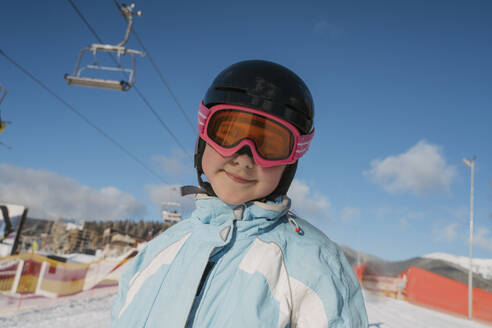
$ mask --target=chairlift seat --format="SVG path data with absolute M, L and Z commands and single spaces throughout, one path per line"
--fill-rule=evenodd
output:
M 66 73 L 65 79 L 69 85 L 73 85 L 80 86 L 100 88 L 115 90 L 122 91 L 126 91 L 132 86 L 128 82 L 121 80 L 121 81 L 102 79 L 83 77 L 75 76 L 71 76 Z
M 127 49 L 121 46 L 98 44 L 93 44 L 89 47 L 86 47 L 81 50 L 78 58 L 74 73 L 73 75 L 65 74 L 65 79 L 69 85 L 81 86 L 99 88 L 122 91 L 127 91 L 135 84 L 135 55 L 145 56 L 145 53 L 131 49 Z M 85 67 L 80 67 L 82 57 L 85 52 L 90 52 L 95 56 L 98 51 L 101 52 L 117 53 L 119 59 L 123 55 L 129 55 L 131 58 L 132 66 L 131 68 L 113 67 L 94 65 L 85 65 Z M 81 76 L 81 74 L 84 69 L 88 69 L 104 71 L 119 71 L 124 73 L 128 73 L 128 81 L 120 80 L 113 80 Z
M 94 52 L 99 51 L 110 52 L 121 53 L 125 53 L 126 51 L 127 50 L 123 47 L 115 45 L 101 44 L 92 44 L 90 47 L 90 51 L 94 53 Z
M 74 85 L 124 91 L 126 91 L 134 85 L 135 81 L 135 55 L 139 55 L 143 57 L 146 53 L 131 49 L 126 49 L 124 46 L 127 42 L 133 23 L 133 15 L 142 16 L 140 11 L 133 13 L 134 4 L 127 6 L 124 5 L 120 6 L 117 4 L 120 11 L 127 21 L 128 24 L 124 38 L 118 45 L 104 44 L 93 44 L 89 47 L 83 48 L 80 52 L 75 69 L 74 74 L 72 75 L 65 74 L 65 79 L 69 85 Z M 96 57 L 97 52 L 116 53 L 118 58 L 116 61 L 117 67 L 101 66 L 96 62 L 95 65 L 86 65 L 80 69 L 80 63 L 84 52 L 89 51 Z M 87 77 L 81 76 L 81 72 L 87 68 L 91 70 L 115 71 L 119 71 L 124 74 L 129 73 L 128 82 L 124 81 L 103 79 L 99 78 Z M 120 59 L 122 55 L 127 55 L 131 56 L 132 68 L 123 68 L 120 63 Z

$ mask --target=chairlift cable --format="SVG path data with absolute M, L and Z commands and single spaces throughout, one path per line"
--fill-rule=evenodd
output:
M 99 43 L 103 44 L 103 42 L 99 37 L 96 32 L 89 23 L 84 16 L 71 0 L 68 0 L 68 1 L 72 7 L 83 21 L 90 30 L 91 32 L 96 38 L 99 42 Z M 112 57 L 112 54 L 111 55 Z
M 181 112 L 189 125 L 193 133 L 196 133 L 195 127 L 183 108 L 177 97 L 165 79 L 162 73 L 159 69 L 149 52 L 147 50 L 142 41 L 133 27 L 132 32 L 142 49 L 148 57 L 154 69 L 172 97 L 178 108 Z M 118 9 L 120 9 L 120 5 L 118 4 L 117 0 L 113 0 Z
M 172 133 L 170 129 L 167 125 L 153 108 L 150 103 L 142 93 L 137 89 L 135 85 L 133 87 L 137 92 L 141 99 L 147 106 L 148 108 L 158 120 L 165 129 L 171 136 L 176 143 L 183 151 L 186 154 L 190 157 L 192 156 L 179 141 L 179 139 Z M 98 41 L 99 43 L 104 44 L 104 43 L 95 30 L 90 24 L 84 16 L 71 0 L 67 0 L 71 5 Z M 112 54 L 109 54 L 115 63 L 119 66 L 119 64 Z M 115 0 L 115 2 L 119 9 L 119 6 Z
M 7 91 L 5 87 L 2 87 L 2 84 L 0 84 L 0 104 L 1 104 L 7 93 Z
M 184 152 L 186 154 L 190 157 L 193 156 L 187 152 L 185 148 L 179 141 L 179 140 L 169 128 L 150 104 L 146 98 L 142 95 L 140 90 L 135 86 L 133 87 L 137 93 L 145 103 L 151 111 L 156 117 L 178 145 Z
M 133 28 L 132 32 L 138 42 L 148 58 L 152 65 L 154 69 L 160 78 L 162 82 L 169 92 L 173 99 L 185 118 L 188 124 L 191 128 L 193 133 L 196 133 L 195 128 L 190 119 L 184 110 L 173 91 L 171 89 L 169 85 L 164 78 L 163 75 L 159 69 L 138 35 L 134 29 Z
M 38 79 L 26 69 L 15 61 L 10 57 L 0 48 L 0 54 L 4 56 L 7 60 L 15 66 L 30 78 L 58 100 L 68 108 L 81 119 L 83 120 L 92 127 L 103 136 L 124 152 L 131 158 L 156 177 L 162 182 L 167 183 L 160 175 L 149 167 L 136 156 L 127 149 L 116 140 L 105 132 L 74 107 L 49 88 L 48 86 Z

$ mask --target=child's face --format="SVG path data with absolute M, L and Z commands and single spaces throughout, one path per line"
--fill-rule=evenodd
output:
M 225 202 L 232 205 L 241 204 L 248 201 L 265 197 L 275 190 L 280 180 L 286 165 L 270 167 L 263 167 L 256 165 L 253 159 L 247 154 L 235 155 L 228 157 L 223 157 L 207 144 L 202 159 L 202 166 L 204 173 L 218 197 Z

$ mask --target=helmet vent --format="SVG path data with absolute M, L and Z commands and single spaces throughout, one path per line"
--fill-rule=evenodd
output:
M 239 88 L 231 87 L 216 87 L 215 89 L 220 91 L 239 92 L 243 93 L 247 93 L 247 90 Z
M 284 104 L 284 106 L 293 110 L 297 112 L 299 111 L 298 108 L 295 107 L 289 104 Z

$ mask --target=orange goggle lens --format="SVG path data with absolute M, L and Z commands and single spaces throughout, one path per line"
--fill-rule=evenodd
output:
M 292 133 L 288 128 L 277 122 L 268 118 L 256 114 L 235 110 L 222 110 L 213 114 L 208 124 L 207 131 L 207 136 L 219 145 L 225 148 L 231 148 L 235 146 L 245 139 L 250 139 L 255 143 L 256 150 L 261 157 L 268 160 L 279 160 L 288 158 L 290 156 L 294 142 L 294 137 Z

